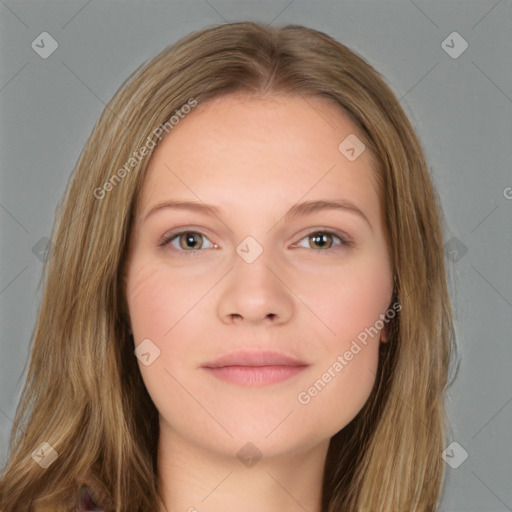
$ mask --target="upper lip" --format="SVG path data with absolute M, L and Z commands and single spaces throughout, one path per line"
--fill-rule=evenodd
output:
M 211 368 L 215 368 L 227 366 L 250 366 L 254 367 L 263 366 L 307 366 L 307 363 L 295 358 L 280 352 L 256 350 L 243 350 L 229 353 L 221 356 L 210 362 L 203 365 L 203 367 Z

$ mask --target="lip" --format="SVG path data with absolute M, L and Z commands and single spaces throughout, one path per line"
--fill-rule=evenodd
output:
M 223 381 L 242 386 L 248 386 L 252 387 L 269 385 L 284 381 L 302 372 L 309 364 L 283 353 L 270 351 L 240 351 L 223 355 L 210 363 L 206 363 L 203 367 L 210 374 Z
M 230 353 L 223 355 L 211 362 L 204 364 L 203 367 L 208 368 L 218 368 L 232 366 L 261 367 L 273 366 L 290 367 L 299 367 L 308 366 L 308 363 L 295 358 L 281 352 L 256 350 L 245 350 Z
M 204 367 L 204 370 L 215 377 L 223 381 L 241 386 L 250 387 L 254 387 L 265 386 L 282 382 L 289 379 L 302 372 L 307 366 L 284 366 L 273 365 L 269 366 L 227 366 L 212 368 Z

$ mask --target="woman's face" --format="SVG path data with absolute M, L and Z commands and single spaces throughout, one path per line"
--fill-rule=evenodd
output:
M 140 371 L 148 391 L 159 412 L 161 427 L 200 447 L 232 456 L 249 441 L 266 457 L 326 442 L 356 416 L 369 396 L 375 380 L 380 342 L 384 341 L 393 284 L 370 152 L 357 143 L 358 130 L 336 105 L 325 99 L 295 96 L 259 97 L 228 95 L 197 106 L 160 143 L 150 161 L 131 238 L 131 248 L 127 277 L 127 300 Z M 346 207 L 322 207 L 322 202 L 336 202 Z M 197 207 L 177 207 L 180 201 L 193 202 Z M 276 352 L 267 359 L 261 352 Z M 294 361 L 280 359 L 283 354 Z

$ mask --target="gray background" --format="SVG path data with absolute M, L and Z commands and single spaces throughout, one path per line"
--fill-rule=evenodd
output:
M 469 457 L 455 469 L 448 465 L 441 511 L 512 511 L 512 403 L 510 333 L 512 329 L 512 274 L 509 263 L 512 245 L 511 215 L 512 209 L 511 137 L 512 133 L 512 85 L 510 60 L 512 36 L 512 5 L 511 1 L 445 2 L 364 2 L 284 0 L 259 2 L 215 0 L 180 1 L 26 1 L 0 0 L 0 105 L 1 109 L 0 194 L 1 259 L 0 282 L 1 331 L 0 350 L 0 464 L 6 459 L 8 437 L 26 366 L 29 340 L 41 296 L 40 281 L 45 242 L 50 233 L 56 207 L 88 135 L 104 107 L 120 84 L 143 62 L 188 32 L 225 21 L 255 20 L 274 25 L 303 24 L 327 33 L 365 57 L 388 81 L 419 132 L 442 204 L 446 222 L 446 253 L 461 361 L 457 378 L 448 395 L 450 440 L 459 443 L 448 451 L 447 459 L 453 467 L 460 463 L 466 450 Z M 58 42 L 58 49 L 44 60 L 30 45 L 45 30 Z M 455 30 L 470 45 L 459 57 L 451 58 L 441 44 Z M 462 50 L 462 41 L 447 39 L 452 53 Z

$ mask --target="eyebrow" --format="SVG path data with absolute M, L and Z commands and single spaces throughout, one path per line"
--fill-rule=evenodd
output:
M 323 210 L 332 210 L 345 211 L 359 216 L 368 224 L 373 232 L 373 228 L 368 218 L 360 208 L 350 201 L 346 199 L 340 199 L 330 200 L 323 199 L 319 200 L 313 200 L 300 203 L 293 205 L 283 217 L 286 219 L 303 216 Z M 145 216 L 144 220 L 156 212 L 165 209 L 183 209 L 203 214 L 212 214 L 220 217 L 224 212 L 221 207 L 200 202 L 193 201 L 171 200 L 167 200 L 158 203 L 151 208 Z

